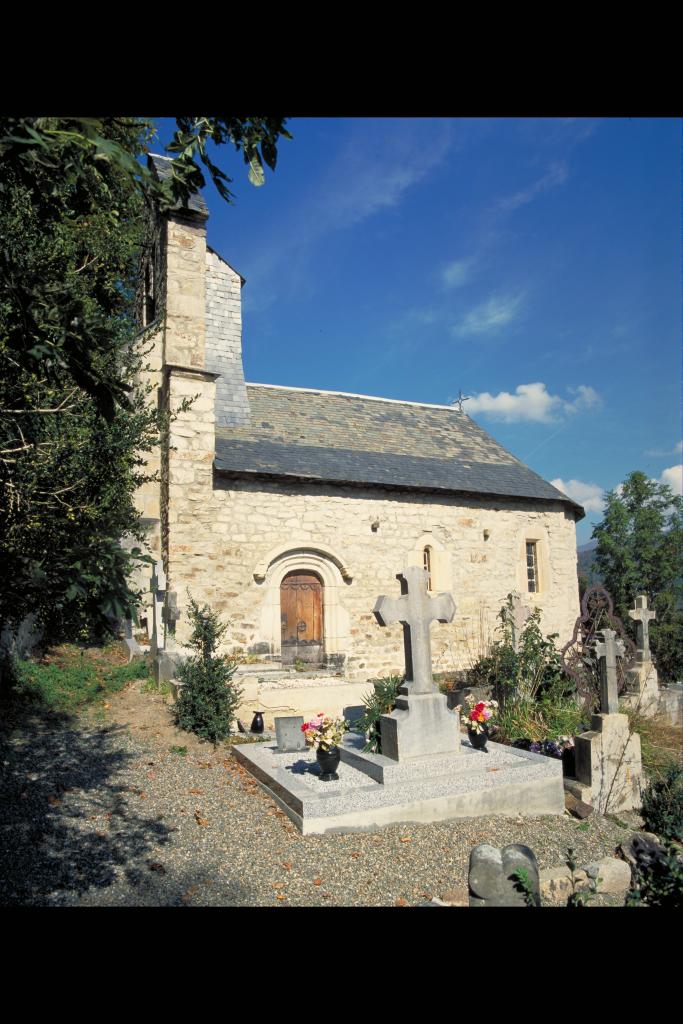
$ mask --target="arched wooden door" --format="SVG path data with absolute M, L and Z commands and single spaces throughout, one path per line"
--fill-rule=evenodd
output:
M 282 581 L 280 589 L 281 611 L 281 647 L 283 664 L 293 664 L 296 660 L 313 665 L 323 665 L 323 587 L 319 578 L 311 573 L 302 573 L 294 571 L 287 574 Z

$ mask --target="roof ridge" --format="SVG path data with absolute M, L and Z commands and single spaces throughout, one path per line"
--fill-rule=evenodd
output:
M 269 384 L 247 381 L 245 385 L 253 387 L 260 387 L 291 391 L 357 398 L 374 401 L 396 404 L 416 406 L 435 409 L 446 409 L 452 411 L 456 411 L 453 405 L 449 405 L 393 399 L 381 396 L 373 396 L 365 394 L 351 393 L 322 389 Z M 463 409 L 464 415 L 470 418 Z

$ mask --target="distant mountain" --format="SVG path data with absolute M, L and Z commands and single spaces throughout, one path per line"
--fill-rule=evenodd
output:
M 595 567 L 594 560 L 597 547 L 597 541 L 593 540 L 588 543 L 577 548 L 578 562 L 578 572 L 587 577 L 590 585 L 602 582 L 602 579 Z

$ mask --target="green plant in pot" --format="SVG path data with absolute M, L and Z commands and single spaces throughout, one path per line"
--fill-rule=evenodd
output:
M 380 720 L 382 715 L 387 714 L 394 710 L 399 688 L 403 682 L 403 676 L 394 675 L 384 677 L 374 683 L 374 691 L 370 694 L 364 695 L 361 699 L 366 708 L 366 713 L 357 720 L 355 728 L 365 734 L 367 738 L 366 744 L 363 748 L 364 752 L 381 753 L 381 741 Z

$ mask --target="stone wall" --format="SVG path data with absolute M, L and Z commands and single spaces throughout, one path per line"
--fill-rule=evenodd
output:
M 485 650 L 495 631 L 497 614 L 509 590 L 518 589 L 531 606 L 541 608 L 543 631 L 559 633 L 562 643 L 569 639 L 579 611 L 574 518 L 563 506 L 444 497 L 320 484 L 232 481 L 213 474 L 214 420 L 208 376 L 200 399 L 171 426 L 171 442 L 177 450 L 169 455 L 169 584 L 184 606 L 187 587 L 195 599 L 208 603 L 232 624 L 226 645 L 231 649 L 275 655 L 279 653 L 279 583 L 285 571 L 298 566 L 317 573 L 323 581 L 327 652 L 346 655 L 345 677 L 358 681 L 403 669 L 402 629 L 399 625 L 382 629 L 371 611 L 380 593 L 399 595 L 395 574 L 408 564 L 421 564 L 424 545 L 432 547 L 436 589 L 453 591 L 457 610 L 454 622 L 431 628 L 435 671 L 468 668 Z M 540 593 L 527 594 L 525 548 L 527 540 L 538 542 Z M 175 400 L 197 391 L 197 380 L 173 376 Z M 177 626 L 180 644 L 188 636 L 185 616 Z
M 205 366 L 207 370 L 220 374 L 216 387 L 216 426 L 236 426 L 248 424 L 250 415 L 243 370 L 241 336 L 241 294 L 242 280 L 239 274 L 235 271 L 211 249 L 206 249 L 206 318 Z

